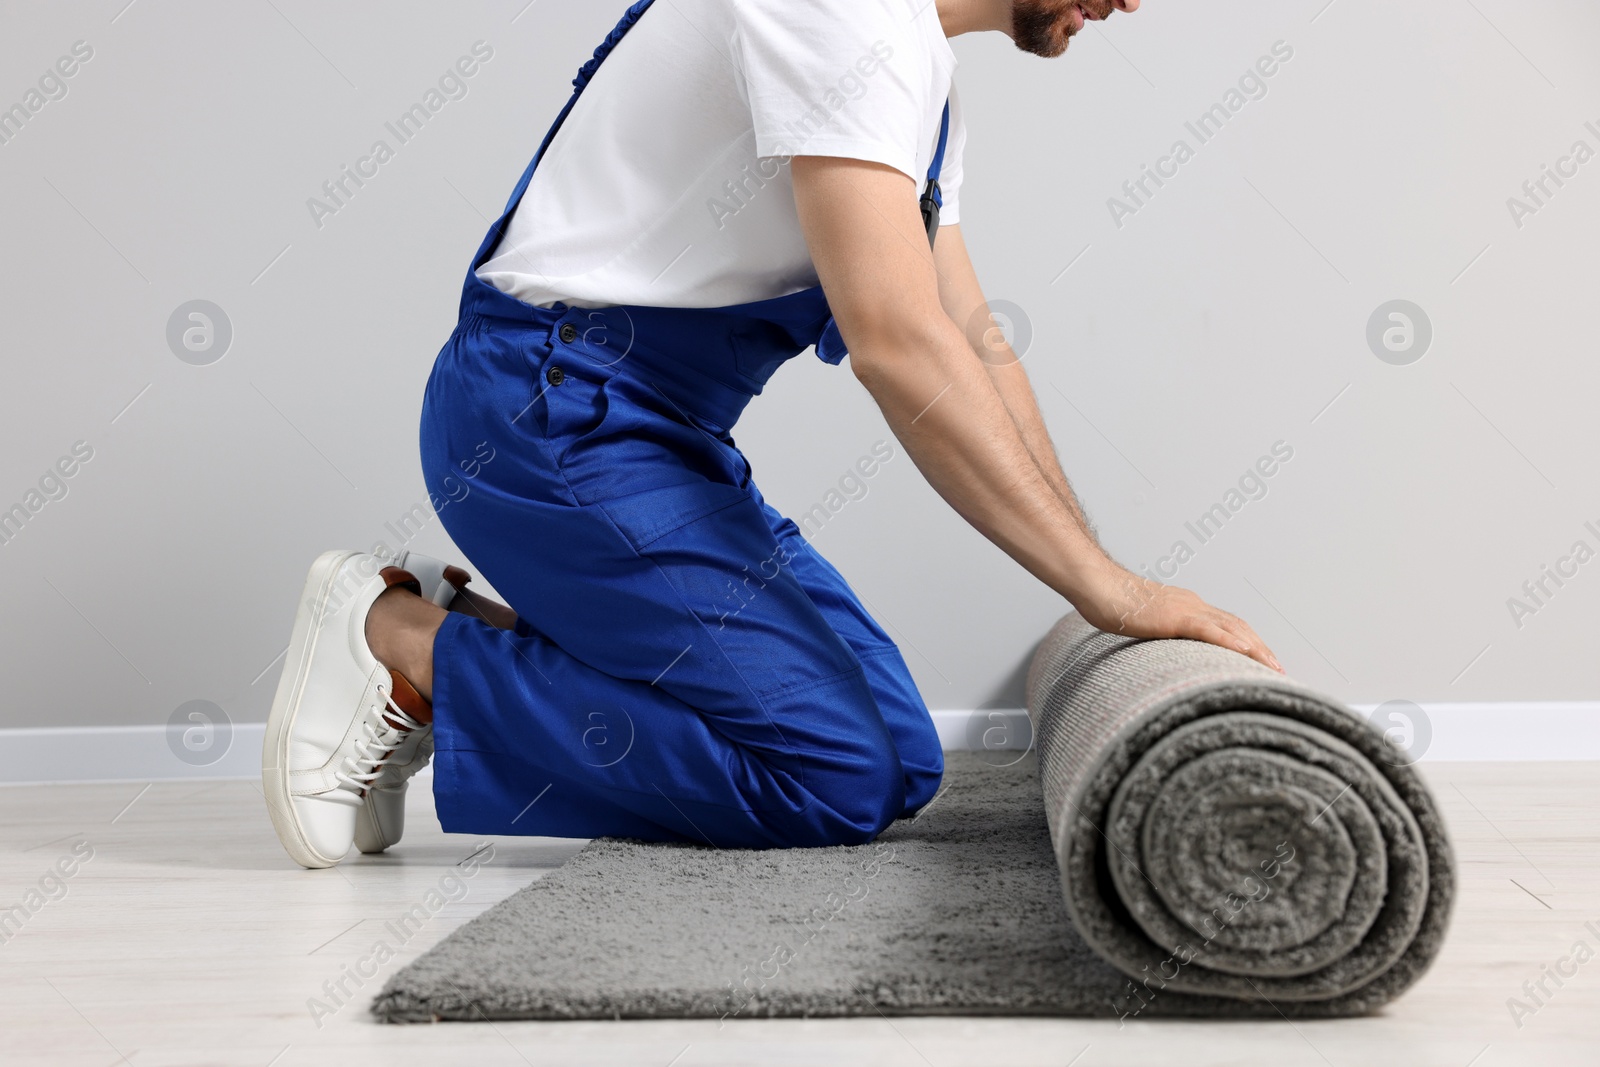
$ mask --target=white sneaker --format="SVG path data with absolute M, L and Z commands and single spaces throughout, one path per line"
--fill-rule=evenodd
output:
M 400 840 L 404 831 L 406 794 L 410 779 L 429 762 L 433 753 L 432 724 L 427 724 L 410 733 L 398 748 L 387 758 L 357 814 L 354 842 L 359 851 L 365 854 L 380 853 Z M 473 579 L 466 571 L 433 558 L 403 550 L 391 563 L 418 579 L 422 597 L 447 610 L 457 592 Z
M 410 684 L 378 663 L 365 639 L 365 620 L 374 600 L 393 584 L 407 584 L 417 591 L 415 578 L 369 554 L 333 550 L 317 558 L 308 574 L 266 731 L 263 753 L 263 790 L 275 830 L 290 856 L 304 867 L 321 868 L 337 864 L 350 849 L 364 794 L 378 777 L 386 761 L 423 723 L 412 714 L 427 708 Z

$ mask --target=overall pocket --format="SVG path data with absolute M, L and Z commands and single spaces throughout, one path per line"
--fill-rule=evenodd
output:
M 540 403 L 548 422 L 547 435 L 554 460 L 577 500 L 584 504 L 607 502 L 622 497 L 690 483 L 707 482 L 742 490 L 746 478 L 743 460 L 730 444 L 709 433 L 645 379 L 621 373 L 602 376 L 581 364 L 570 371 L 557 358 L 544 368 L 545 393 Z
M 542 416 L 543 429 L 556 465 L 566 472 L 575 448 L 598 429 L 604 421 L 610 402 L 607 396 L 608 379 L 594 374 L 581 366 L 574 368 L 571 361 L 562 360 L 560 353 L 550 353 L 538 365 L 534 384 L 537 398 L 533 406 Z

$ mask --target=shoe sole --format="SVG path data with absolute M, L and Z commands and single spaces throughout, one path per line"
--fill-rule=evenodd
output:
M 312 663 L 312 652 L 323 625 L 325 611 L 337 574 L 345 562 L 361 553 L 336 549 L 320 555 L 311 567 L 303 588 L 289 646 L 265 732 L 262 768 L 263 794 L 277 836 L 291 858 L 305 868 L 316 869 L 331 867 L 344 857 L 329 858 L 319 853 L 308 843 L 293 808 L 289 783 L 288 748 Z

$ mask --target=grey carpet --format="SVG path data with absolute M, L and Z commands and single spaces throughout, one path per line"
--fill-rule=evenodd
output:
M 1437 806 L 1418 775 L 1376 729 L 1343 706 L 1232 652 L 1194 641 L 1135 641 L 1098 632 L 1073 614 L 1056 625 L 1032 662 L 1026 689 L 1041 760 L 1044 797 L 1070 921 L 1094 951 L 1140 982 L 1134 995 L 1200 993 L 1256 1003 L 1315 1005 L 1340 1014 L 1369 1012 L 1402 992 L 1424 972 L 1441 946 L 1454 893 L 1454 859 Z
M 1453 862 L 1434 803 L 1414 771 L 1384 759 L 1393 753 L 1374 729 L 1342 707 L 1226 651 L 1188 641 L 1135 642 L 1099 634 L 1071 616 L 1055 628 L 1034 659 L 1027 687 L 1040 753 L 950 753 L 943 790 L 917 819 L 898 822 L 870 846 L 750 852 L 601 838 L 566 864 L 470 922 L 389 980 L 371 1010 L 386 1021 L 961 1014 L 1128 1016 L 1326 1017 L 1367 1013 L 1399 993 L 1426 969 L 1442 939 L 1453 889 Z
M 1095 955 L 1069 924 L 1043 809 L 1036 760 L 1030 753 L 950 753 L 942 793 L 914 820 L 901 820 L 868 846 L 778 851 L 727 850 L 601 838 L 564 865 L 473 920 L 391 978 L 371 1009 L 387 1021 L 948 1014 L 1040 1014 L 1113 1017 L 1138 1010 L 1123 976 Z M 1147 1015 L 1278 1015 L 1272 1008 L 1210 998 L 1148 995 Z

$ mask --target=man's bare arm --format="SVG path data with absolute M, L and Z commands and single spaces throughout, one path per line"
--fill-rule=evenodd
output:
M 949 318 L 962 327 L 969 344 L 984 364 L 994 385 L 1040 471 L 1085 529 L 1095 536 L 1094 526 L 1084 513 L 1059 462 L 1027 374 L 997 325 L 990 319 L 986 301 L 958 224 L 941 227 L 934 250 L 934 261 L 938 276 L 940 302 Z
M 1133 576 L 1108 557 L 1089 530 L 1055 461 L 1029 388 L 1025 406 L 1013 385 L 1006 387 L 1020 411 L 1032 410 L 1038 440 L 1031 446 L 995 380 L 941 302 L 939 274 L 916 205 L 916 185 L 904 174 L 880 164 L 833 157 L 796 157 L 791 164 L 800 221 L 820 279 L 851 356 L 852 370 L 876 401 L 895 434 L 934 489 L 976 529 L 1076 607 L 1094 626 L 1135 636 L 1196 638 L 1236 649 L 1276 668 L 1276 661 L 1250 626 L 1187 591 Z

